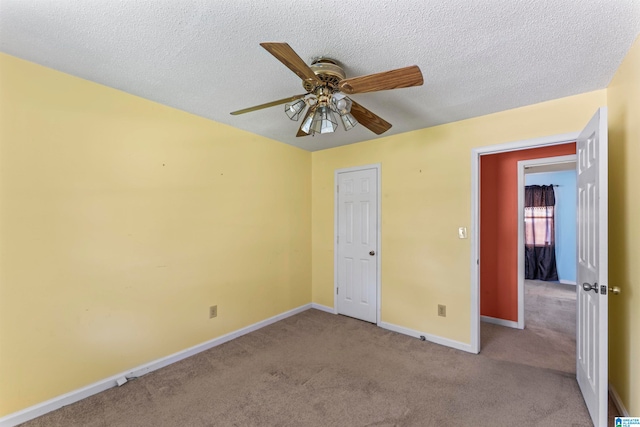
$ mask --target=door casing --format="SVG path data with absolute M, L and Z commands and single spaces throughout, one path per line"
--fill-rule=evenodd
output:
M 337 296 L 338 282 L 338 234 L 339 230 L 338 225 L 338 178 L 339 174 L 343 173 L 373 169 L 377 171 L 376 175 L 377 183 L 377 223 L 375 224 L 376 230 L 376 321 L 376 325 L 380 327 L 381 319 L 381 262 L 382 256 L 381 237 L 381 163 L 365 165 L 339 169 L 334 171 L 334 265 L 334 314 L 338 314 L 338 300 Z

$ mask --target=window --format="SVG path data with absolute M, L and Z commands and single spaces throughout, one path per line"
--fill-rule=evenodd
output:
M 549 246 L 554 244 L 554 206 L 542 206 L 540 207 L 525 207 L 524 213 L 525 227 L 525 245 L 536 246 Z

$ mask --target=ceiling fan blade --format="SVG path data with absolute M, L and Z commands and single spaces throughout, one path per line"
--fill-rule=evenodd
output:
M 317 85 L 323 84 L 320 80 L 313 71 L 299 56 L 287 43 L 260 43 L 260 45 L 275 57 L 303 80 L 312 82 Z
M 392 125 L 373 113 L 369 110 L 352 100 L 352 104 L 350 112 L 356 119 L 359 123 L 373 132 L 379 135 L 385 132 L 390 129 Z
M 340 90 L 347 94 L 354 94 L 401 88 L 423 85 L 423 76 L 419 67 L 415 65 L 407 67 L 379 73 L 346 79 L 340 81 L 339 86 Z
M 304 132 L 302 129 L 302 127 L 308 117 L 316 109 L 309 107 L 305 115 L 302 120 L 300 127 L 297 132 L 296 137 L 300 137 L 307 136 L 310 134 Z
M 258 110 L 290 102 L 294 101 L 298 99 L 304 98 L 307 94 L 301 94 L 303 95 L 298 95 L 290 97 L 255 106 L 232 112 L 229 114 L 234 115 L 238 115 Z

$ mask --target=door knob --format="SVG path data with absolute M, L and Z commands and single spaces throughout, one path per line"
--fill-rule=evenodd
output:
M 615 295 L 619 295 L 621 291 L 619 287 L 615 286 L 614 287 L 610 287 L 609 290 L 610 293 Z
M 592 285 L 588 283 L 584 282 L 582 286 L 583 286 L 583 290 L 587 292 L 592 290 L 598 293 L 598 287 L 597 283 L 595 283 Z
M 371 256 L 374 256 L 375 254 L 375 250 L 374 252 L 373 250 L 369 252 L 370 257 Z

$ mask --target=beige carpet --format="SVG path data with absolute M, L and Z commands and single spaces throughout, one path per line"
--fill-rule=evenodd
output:
M 494 330 L 493 340 L 487 338 L 484 324 L 485 351 L 477 356 L 394 333 L 354 319 L 313 310 L 302 313 L 172 365 L 29 422 L 23 426 L 389 426 L 441 426 L 448 425 L 483 426 L 590 426 L 590 420 L 573 375 L 556 368 L 546 369 L 531 361 L 507 360 L 496 356 L 495 346 L 506 345 Z
M 551 282 L 525 280 L 525 329 L 521 330 L 482 323 L 481 354 L 494 359 L 517 362 L 521 364 L 575 374 L 576 370 L 576 301 L 575 286 Z
M 483 323 L 481 339 L 482 345 L 481 352 L 483 356 L 498 360 L 511 361 L 530 366 L 563 372 L 575 377 L 576 369 L 576 290 L 575 286 L 551 282 L 532 280 L 525 280 L 525 330 L 520 330 Z M 614 427 L 614 417 L 620 415 L 612 400 L 609 397 L 609 425 Z

